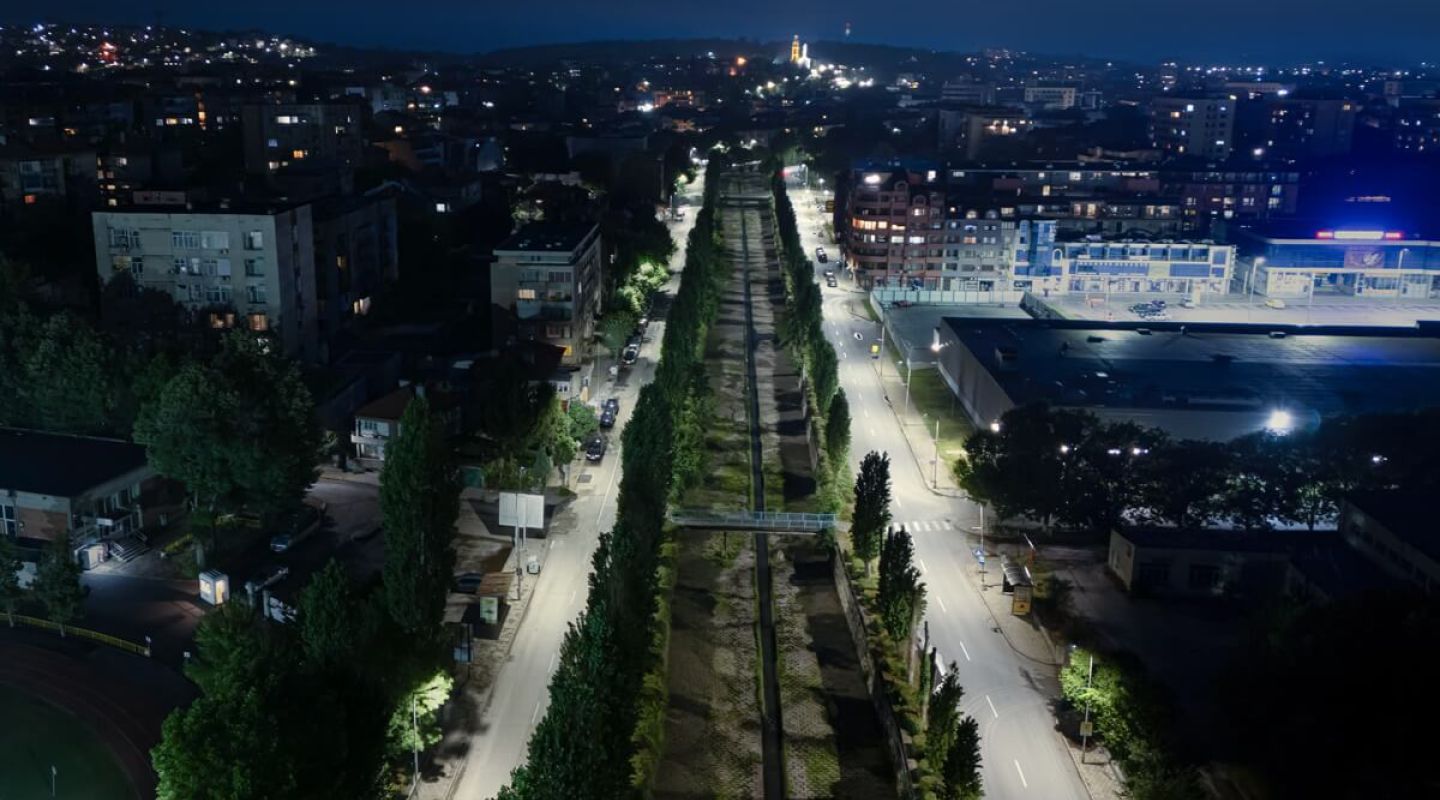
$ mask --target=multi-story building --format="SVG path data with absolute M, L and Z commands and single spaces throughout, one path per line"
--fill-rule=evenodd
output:
M 1300 179 L 1300 172 L 1265 169 L 1260 165 L 1251 170 L 1166 168 L 1160 171 L 1161 194 L 1179 197 L 1187 227 L 1197 232 L 1207 232 L 1213 222 L 1225 220 L 1254 222 L 1293 216 L 1297 209 Z
M 1353 101 L 1342 99 L 1294 97 L 1285 92 L 1272 95 L 1254 95 L 1238 100 L 1235 134 L 1235 147 L 1241 155 L 1257 159 L 1299 159 L 1343 155 L 1351 151 L 1358 107 Z
M 313 224 L 310 205 L 244 207 L 224 202 L 206 209 L 134 206 L 129 208 L 96 212 L 92 215 L 97 267 L 102 285 L 120 272 L 128 272 L 139 287 L 162 291 L 214 327 L 238 327 L 272 334 L 287 355 L 313 361 L 318 355 Z
M 600 312 L 603 280 L 602 244 L 597 224 L 531 223 L 495 248 L 490 281 L 492 303 L 514 313 L 518 335 L 521 340 L 544 342 L 564 349 L 562 364 L 574 366 L 588 360 L 595 331 L 595 315 Z
M 1188 295 L 1223 294 L 1229 292 L 1236 248 L 1207 241 L 1144 241 L 1087 239 L 1083 241 L 1057 242 L 1047 228 L 1055 223 L 1038 221 L 1028 224 L 1024 243 L 1016 248 L 1014 264 L 1014 287 L 1057 293 L 1143 293 L 1158 292 Z
M 397 218 L 395 198 L 387 194 L 352 198 L 333 198 L 315 202 L 312 213 L 314 237 L 316 313 L 319 339 L 323 348 L 331 337 L 354 318 L 368 314 L 373 298 L 398 279 Z
M 21 211 L 28 206 L 52 204 L 66 204 L 83 207 L 92 200 L 97 190 L 96 152 L 92 149 L 40 150 L 21 145 L 0 148 L 0 210 L 10 213 Z
M 307 159 L 316 159 L 353 165 L 358 162 L 363 147 L 361 106 L 354 103 L 286 103 L 245 105 L 242 111 L 245 167 L 249 173 L 264 174 Z
M 1060 110 L 1074 108 L 1077 104 L 1078 91 L 1075 87 L 1053 86 L 1026 86 L 1024 90 L 1024 103 L 1028 106 L 1035 106 L 1048 110 Z
M 967 160 L 978 159 L 990 142 L 1024 134 L 1033 129 L 1033 123 L 1022 110 L 1003 108 L 940 108 L 938 112 L 937 128 L 939 149 Z
M 1220 97 L 1192 97 L 1158 96 L 1151 100 L 1149 130 L 1152 144 L 1168 156 L 1199 159 L 1218 162 L 1226 160 L 1233 150 L 1236 100 L 1227 95 Z
M 1241 262 L 1235 276 L 1236 288 L 1244 292 L 1284 298 L 1311 297 L 1316 294 L 1419 298 L 1440 296 L 1440 242 L 1429 237 L 1399 230 L 1319 227 L 1296 222 L 1269 226 L 1255 230 L 1241 229 L 1237 234 Z
M 1399 102 L 1392 121 L 1393 137 L 1393 145 L 1396 150 L 1405 152 L 1420 153 L 1440 151 L 1440 99 L 1407 99 Z
M 996 104 L 997 94 L 996 86 L 992 83 L 987 83 L 959 80 L 944 82 L 941 91 L 941 101 L 949 103 L 984 106 Z

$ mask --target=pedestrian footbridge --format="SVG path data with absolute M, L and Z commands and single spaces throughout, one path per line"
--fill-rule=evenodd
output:
M 750 511 L 746 510 L 722 511 L 703 509 L 673 509 L 669 515 L 670 521 L 678 526 L 697 529 L 770 532 L 800 534 L 812 534 L 827 529 L 835 530 L 837 515 L 816 513 Z

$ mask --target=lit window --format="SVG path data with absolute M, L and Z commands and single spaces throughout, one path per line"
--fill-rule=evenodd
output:
M 263 313 L 253 313 L 248 315 L 249 326 L 252 331 L 263 332 L 269 330 L 268 319 L 267 315 Z

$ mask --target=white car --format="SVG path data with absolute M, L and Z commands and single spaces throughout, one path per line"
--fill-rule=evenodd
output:
M 1276 309 L 1285 309 L 1287 306 L 1284 300 L 1277 298 L 1270 298 L 1265 301 L 1264 305 L 1269 308 Z

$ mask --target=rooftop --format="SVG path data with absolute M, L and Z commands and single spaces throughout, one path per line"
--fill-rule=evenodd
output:
M 596 229 L 596 225 L 585 223 L 566 224 L 562 223 L 533 223 L 525 226 L 496 247 L 496 251 L 548 252 L 563 253 L 574 252 Z
M 416 393 L 414 384 L 401 387 L 366 404 L 355 412 L 356 418 L 376 419 L 392 421 L 399 421 Z M 433 408 L 451 408 L 458 403 L 458 399 L 452 392 L 431 389 L 425 393 Z
M 1347 497 L 1348 501 L 1382 526 L 1393 535 L 1409 544 L 1433 560 L 1440 562 L 1440 529 L 1435 522 L 1434 507 L 1434 492 L 1401 489 L 1357 492 Z
M 148 465 L 144 446 L 120 440 L 57 434 L 0 427 L 0 489 L 62 497 L 72 497 Z
M 1407 329 L 1166 322 L 1104 322 L 1083 320 L 993 319 L 945 317 L 944 322 L 1018 406 L 1040 401 L 1072 407 L 1230 411 L 1256 411 L 1283 406 L 1300 417 L 1410 410 L 1429 405 L 1440 393 L 1440 338 L 1431 326 Z

